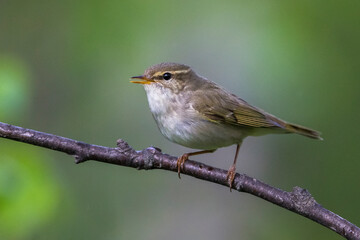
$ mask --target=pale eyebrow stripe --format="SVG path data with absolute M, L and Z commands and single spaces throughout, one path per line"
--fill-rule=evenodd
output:
M 176 74 L 177 73 L 187 73 L 192 69 L 186 69 L 188 70 L 183 70 L 171 71 L 171 72 Z
M 174 74 L 188 73 L 191 69 L 186 69 L 188 70 L 184 70 L 168 71 L 164 71 L 158 72 L 155 74 L 153 75 L 156 77 L 162 75 L 167 72 Z

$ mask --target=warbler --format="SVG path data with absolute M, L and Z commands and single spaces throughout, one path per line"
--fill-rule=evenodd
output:
M 177 161 L 178 173 L 179 178 L 185 162 L 190 156 L 213 152 L 217 149 L 235 144 L 237 145 L 234 160 L 227 174 L 227 180 L 231 190 L 236 171 L 236 163 L 240 147 L 244 139 L 248 136 L 259 136 L 267 134 L 288 133 L 294 133 L 315 139 L 322 139 L 319 132 L 302 126 L 286 122 L 248 103 L 217 84 L 197 74 L 191 67 L 184 64 L 165 62 L 150 67 L 140 76 L 134 76 L 132 83 L 143 84 L 146 92 L 150 110 L 162 134 L 169 140 L 185 147 L 202 150 L 183 154 Z

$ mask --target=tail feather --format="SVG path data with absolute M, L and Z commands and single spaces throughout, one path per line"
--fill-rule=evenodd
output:
M 315 130 L 304 127 L 299 125 L 288 123 L 286 125 L 286 130 L 292 133 L 300 134 L 301 135 L 311 138 L 320 140 L 324 140 L 322 139 L 324 138 L 320 137 L 321 133 Z

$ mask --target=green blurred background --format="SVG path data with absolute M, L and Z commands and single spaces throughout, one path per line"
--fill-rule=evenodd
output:
M 221 84 L 249 102 L 284 119 L 319 130 L 323 133 L 324 142 L 293 135 L 276 135 L 247 139 L 242 147 L 237 170 L 285 190 L 290 190 L 297 185 L 308 189 L 321 205 L 360 226 L 360 142 L 359 112 L 360 100 L 360 2 L 352 0 L 338 1 L 188 1 L 146 1 L 142 0 L 104 1 L 16 1 L 2 0 L 0 4 L 0 121 L 101 145 L 114 146 L 118 138 L 126 139 L 136 150 L 154 145 L 173 155 L 179 155 L 189 150 L 167 141 L 159 132 L 148 109 L 145 93 L 141 86 L 129 83 L 129 77 L 140 74 L 151 65 L 166 61 L 185 63 L 192 66 L 198 73 Z M 142 171 L 94 162 L 76 165 L 71 156 L 7 140 L 0 139 L 0 239 L 272 239 L 341 239 L 338 235 L 311 221 L 248 194 L 230 193 L 227 188 L 183 176 L 181 182 L 174 173 L 162 171 Z M 213 154 L 193 158 L 227 170 L 230 165 L 236 148 L 227 147 Z

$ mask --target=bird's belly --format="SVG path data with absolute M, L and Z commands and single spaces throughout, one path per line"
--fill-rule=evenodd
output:
M 239 127 L 235 127 L 226 125 L 222 125 L 201 119 L 195 119 L 183 118 L 179 116 L 154 116 L 161 132 L 165 137 L 171 141 L 190 148 L 199 149 L 215 149 L 235 144 L 241 142 L 244 137 L 248 136 L 247 130 Z
M 171 141 L 190 148 L 209 150 L 227 146 L 241 142 L 243 138 L 249 135 L 248 130 L 244 128 L 210 122 L 203 118 L 200 113 L 193 109 L 191 105 L 186 99 L 186 97 L 179 94 L 173 94 L 169 91 L 171 90 L 154 88 L 150 89 L 152 85 L 145 85 L 150 109 L 157 124 L 162 134 Z

